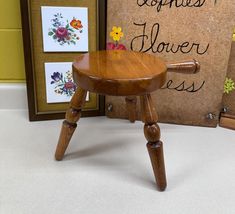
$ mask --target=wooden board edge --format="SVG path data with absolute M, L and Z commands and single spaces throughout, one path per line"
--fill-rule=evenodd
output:
M 234 115 L 230 115 L 228 114 L 222 113 L 220 118 L 219 125 L 221 127 L 230 129 L 235 130 L 235 117 Z

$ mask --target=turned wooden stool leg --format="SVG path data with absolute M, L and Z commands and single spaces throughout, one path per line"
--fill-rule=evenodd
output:
M 136 106 L 137 100 L 136 96 L 129 96 L 125 98 L 126 102 L 126 106 L 127 110 L 128 118 L 130 121 L 130 122 L 134 123 L 136 119 Z
M 148 94 L 140 97 L 141 103 L 141 109 L 142 119 L 145 124 L 144 127 L 144 133 L 147 140 L 148 141 L 147 146 L 152 165 L 156 181 L 158 188 L 160 191 L 164 191 L 166 187 L 167 184 L 166 179 L 165 168 L 163 150 L 163 144 L 160 140 L 160 129 L 158 125 L 157 124 L 157 114 L 152 102 L 152 100 L 150 94 Z
M 66 112 L 65 119 L 62 125 L 62 129 L 61 130 L 59 139 L 55 154 L 55 159 L 59 161 L 63 159 L 64 154 L 67 148 L 73 134 L 77 126 L 76 122 L 80 119 L 81 115 L 81 110 L 85 102 L 86 94 L 87 96 L 87 91 L 86 91 L 79 87 L 77 89 L 70 102 L 70 106 L 69 108 Z

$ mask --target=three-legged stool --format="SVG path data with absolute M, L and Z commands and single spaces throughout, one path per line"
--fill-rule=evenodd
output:
M 78 56 L 73 64 L 73 71 L 74 81 L 77 83 L 78 87 L 70 102 L 70 106 L 66 113 L 65 120 L 63 123 L 55 155 L 56 160 L 62 160 L 63 156 L 77 125 L 76 124 L 80 117 L 82 108 L 85 102 L 87 91 L 97 93 L 103 95 L 122 96 L 126 96 L 128 101 L 135 100 L 135 96 L 140 96 L 142 121 L 144 122 L 144 134 L 148 142 L 147 146 L 151 161 L 158 189 L 162 192 L 167 186 L 166 178 L 163 151 L 163 144 L 160 140 L 160 129 L 157 123 L 158 117 L 152 101 L 150 93 L 162 87 L 166 80 L 166 76 L 167 72 L 172 70 L 182 72 L 186 71 L 192 73 L 196 73 L 199 69 L 199 65 L 195 60 L 187 62 L 166 65 L 161 59 L 152 55 L 128 51 L 97 51 Z M 130 113 L 130 120 L 134 121 L 134 116 Z

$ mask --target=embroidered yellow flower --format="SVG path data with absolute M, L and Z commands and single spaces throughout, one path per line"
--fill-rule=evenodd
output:
M 122 29 L 123 28 L 114 26 L 112 29 L 112 32 L 110 32 L 110 37 L 112 37 L 114 41 L 118 41 L 122 38 L 121 37 L 125 36 L 124 35 L 122 31 Z
M 232 41 L 235 41 L 235 30 L 234 28 Z
M 234 90 L 235 90 L 235 85 L 234 81 L 230 78 L 226 78 L 224 85 L 224 93 L 228 94 Z

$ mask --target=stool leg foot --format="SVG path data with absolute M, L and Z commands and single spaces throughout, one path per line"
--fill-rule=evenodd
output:
M 157 185 L 157 186 L 160 191 L 164 191 L 167 185 L 166 181 L 165 168 L 163 150 L 163 145 L 161 141 L 159 141 L 154 143 L 150 142 L 147 143 L 147 147 L 151 161 Z
M 60 160 L 62 160 L 65 152 L 71 139 L 74 132 L 77 126 L 76 122 L 80 119 L 81 115 L 81 110 L 85 102 L 87 91 L 86 91 L 81 88 L 77 88 L 77 89 L 70 102 L 70 106 L 68 110 L 66 112 L 65 119 L 62 125 L 61 131 L 55 154 L 55 159 L 59 161 Z
M 136 108 L 137 98 L 134 96 L 128 96 L 128 98 L 127 96 L 125 100 L 126 102 L 126 106 L 127 110 L 128 118 L 130 121 L 130 122 L 134 123 L 136 120 Z
M 142 121 L 145 123 L 144 128 L 144 133 L 145 137 L 148 141 L 147 146 L 153 169 L 158 189 L 161 191 L 164 191 L 167 185 L 166 179 L 165 168 L 163 150 L 163 144 L 160 140 L 160 129 L 158 125 L 157 124 L 157 119 L 158 119 L 156 111 L 152 102 L 152 100 L 150 94 L 148 94 L 140 97 L 141 105 L 141 109 Z
M 69 143 L 76 128 L 76 124 L 70 124 L 65 120 L 64 119 L 61 130 L 58 144 L 56 150 L 55 155 L 55 159 L 59 161 L 63 159 L 64 154 L 67 148 Z

